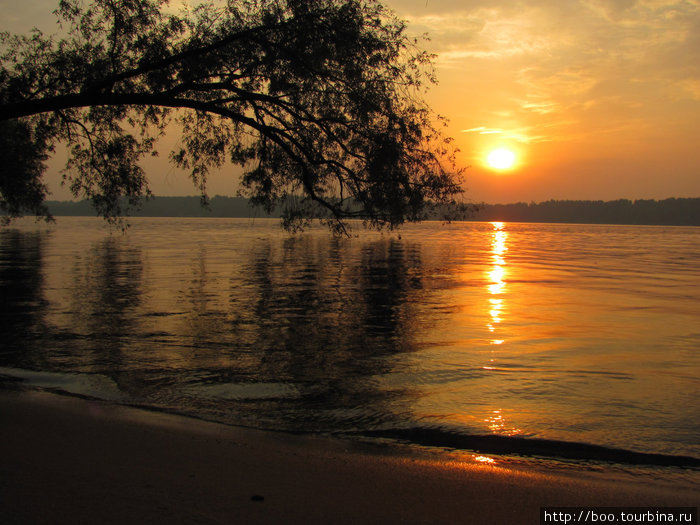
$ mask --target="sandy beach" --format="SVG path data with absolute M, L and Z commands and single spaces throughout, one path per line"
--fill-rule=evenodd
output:
M 2 426 L 0 477 L 0 498 L 4 523 L 49 524 L 64 523 L 109 524 L 113 523 L 330 524 L 449 524 L 538 524 L 541 506 L 698 506 L 697 486 L 644 477 L 637 480 L 609 469 L 578 470 L 514 467 L 504 460 L 492 465 L 471 460 L 443 459 L 437 454 L 421 454 L 330 439 L 265 432 L 210 423 L 194 419 L 43 392 L 6 390 L 0 393 L 0 419 Z

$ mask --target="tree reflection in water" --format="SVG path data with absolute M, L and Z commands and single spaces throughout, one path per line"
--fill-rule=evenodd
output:
M 384 237 L 369 243 L 323 236 L 307 236 L 265 239 L 234 248 L 225 256 L 201 243 L 181 252 L 171 267 L 152 261 L 148 251 L 117 235 L 98 240 L 55 269 L 52 313 L 45 322 L 42 235 L 16 231 L 3 239 L 5 310 L 12 313 L 12 330 L 5 334 L 3 358 L 6 366 L 103 375 L 111 379 L 129 400 L 185 411 L 205 410 L 222 420 L 281 428 L 337 429 L 363 418 L 387 419 L 407 401 L 406 389 L 379 387 L 379 379 L 401 365 L 394 356 L 414 350 L 413 334 L 417 326 L 412 320 L 416 294 L 421 292 L 421 254 L 418 246 Z
M 13 366 L 23 368 L 41 367 L 44 363 L 44 359 L 32 352 L 47 330 L 44 319 L 47 307 L 47 303 L 44 293 L 44 245 L 48 234 L 41 232 L 22 232 L 15 230 L 0 230 L 0 299 L 0 315 L 2 319 L 0 326 L 0 366 Z

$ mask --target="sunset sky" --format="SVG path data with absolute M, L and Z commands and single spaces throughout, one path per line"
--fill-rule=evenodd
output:
M 496 203 L 558 199 L 588 199 L 700 197 L 700 0 L 535 0 L 527 2 L 505 0 L 386 0 L 386 4 L 408 21 L 410 34 L 428 33 L 431 40 L 423 46 L 437 54 L 436 69 L 439 84 L 427 94 L 432 107 L 450 121 L 449 130 L 460 149 L 459 162 L 466 167 L 467 199 Z M 34 25 L 51 31 L 56 0 L 1 1 L 0 29 L 23 33 Z M 162 163 L 149 169 L 152 188 L 157 195 L 179 195 L 196 193 L 184 174 Z M 511 169 L 496 170 L 485 163 L 490 152 L 501 147 L 515 153 L 515 163 Z M 210 179 L 210 194 L 236 192 L 230 177 L 222 175 Z M 54 198 L 66 198 L 68 193 L 57 185 L 56 166 L 52 166 L 47 178 Z

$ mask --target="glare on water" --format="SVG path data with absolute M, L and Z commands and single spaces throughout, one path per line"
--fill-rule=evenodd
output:
M 423 224 L 405 228 L 400 236 L 372 233 L 338 240 L 319 228 L 300 236 L 287 236 L 273 220 L 135 219 L 127 236 L 111 233 L 97 220 L 63 218 L 50 230 L 27 223 L 0 232 L 0 290 L 5 323 L 0 332 L 0 368 L 17 370 L 36 382 L 179 411 L 230 423 L 282 429 L 341 432 L 397 428 L 439 428 L 460 433 L 531 437 L 598 444 L 643 451 L 700 456 L 699 400 L 700 228 L 489 223 Z

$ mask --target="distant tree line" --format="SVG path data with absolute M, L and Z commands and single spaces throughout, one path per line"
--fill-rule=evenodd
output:
M 529 222 L 661 225 L 700 225 L 700 198 L 671 198 L 663 200 L 637 200 L 591 201 L 551 200 L 539 203 L 480 204 L 470 220 L 481 221 Z M 202 207 L 199 197 L 159 197 L 144 201 L 139 209 L 132 210 L 131 216 L 154 217 L 281 217 L 282 209 L 274 209 L 268 214 L 259 208 L 252 206 L 248 198 L 216 196 L 209 200 L 208 206 Z M 89 200 L 76 202 L 47 201 L 47 205 L 51 214 L 58 216 L 93 216 L 97 213 Z M 436 215 L 435 219 L 442 218 Z
M 623 199 L 611 201 L 593 201 L 551 200 L 539 203 L 482 204 L 474 215 L 473 220 L 482 221 L 575 223 L 598 224 L 678 225 L 700 225 L 700 198 L 671 198 L 663 200 L 631 200 Z
M 212 217 L 231 218 L 270 217 L 279 218 L 282 213 L 281 209 L 272 209 L 269 214 L 264 210 L 252 204 L 248 198 L 242 197 L 234 197 L 216 196 L 208 200 L 206 205 L 202 207 L 202 201 L 200 197 L 189 196 L 185 197 L 153 197 L 142 202 L 139 207 L 130 210 L 130 216 L 141 217 Z M 95 208 L 88 199 L 76 202 L 64 201 L 48 201 L 47 205 L 50 213 L 55 216 L 96 216 Z

